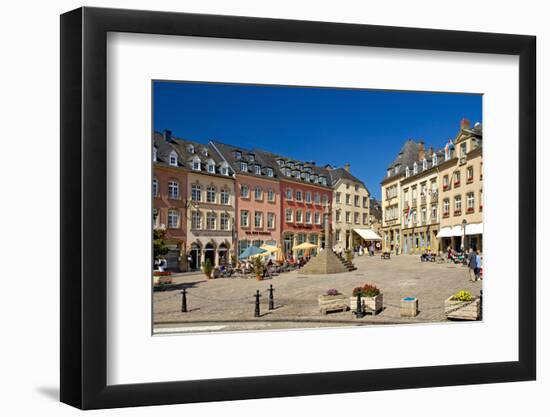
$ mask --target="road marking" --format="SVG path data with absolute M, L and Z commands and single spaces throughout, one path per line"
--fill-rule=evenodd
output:
M 202 326 L 180 327 L 174 327 L 158 328 L 154 329 L 154 334 L 177 333 L 183 332 L 204 331 L 213 331 L 220 330 L 228 326 L 224 325 L 217 325 L 213 326 Z

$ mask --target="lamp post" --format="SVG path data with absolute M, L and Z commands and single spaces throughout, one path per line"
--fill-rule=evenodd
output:
M 463 219 L 462 223 L 463 229 L 462 241 L 461 248 L 464 253 L 465 247 L 465 232 L 467 223 L 466 219 Z

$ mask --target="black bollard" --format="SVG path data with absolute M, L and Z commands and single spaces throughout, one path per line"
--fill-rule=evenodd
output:
M 482 320 L 483 320 L 483 290 L 480 290 L 480 315 L 479 319 Z
M 274 308 L 274 298 L 273 294 L 274 290 L 271 284 L 270 283 L 269 294 L 269 301 L 268 308 L 269 310 L 273 310 Z
M 186 294 L 186 290 L 187 289 L 183 288 L 182 293 L 182 299 L 181 312 L 187 312 L 187 305 Z
M 363 310 L 363 306 L 361 302 L 361 297 L 359 293 L 357 296 L 357 302 L 355 316 L 356 314 L 356 318 L 363 318 L 365 314 Z
M 261 296 L 259 291 L 258 289 L 255 295 L 255 304 L 254 317 L 260 317 L 260 298 Z

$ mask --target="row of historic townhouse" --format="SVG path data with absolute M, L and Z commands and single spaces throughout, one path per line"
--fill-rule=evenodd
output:
M 454 140 L 449 141 L 445 148 L 437 151 L 424 149 L 424 142 L 406 141 L 395 160 L 388 168 L 387 176 L 382 182 L 382 205 L 383 215 L 381 231 L 385 250 L 406 253 L 439 252 L 451 248 L 457 250 L 468 248 L 482 249 L 483 172 L 482 161 L 482 136 L 481 125 L 477 124 L 471 129 L 468 121 L 463 118 L 459 132 Z
M 355 227 L 368 226 L 370 195 L 363 184 L 349 173 L 349 168 L 318 167 L 312 162 L 303 162 L 271 154 L 264 151 L 253 151 L 217 142 L 210 142 L 206 145 L 173 137 L 169 131 L 154 134 L 153 160 L 154 166 L 152 183 L 153 201 L 153 227 L 165 230 L 170 253 L 166 256 L 170 269 L 198 270 L 208 258 L 214 266 L 231 260 L 251 245 L 260 246 L 264 244 L 280 247 L 284 256 L 302 256 L 305 252 L 294 250 L 295 246 L 305 242 L 315 245 L 312 254 L 324 247 L 324 218 L 328 215 L 329 225 L 336 214 L 336 224 L 340 223 L 340 211 L 333 212 L 333 186 L 340 187 L 344 182 L 361 196 L 345 193 L 346 203 L 354 208 L 346 210 L 346 222 Z M 335 205 L 341 205 L 341 195 L 338 191 Z M 336 235 L 338 243 L 340 232 L 337 228 Z

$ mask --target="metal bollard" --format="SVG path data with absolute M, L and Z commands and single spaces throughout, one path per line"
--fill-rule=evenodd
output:
M 260 298 L 261 296 L 259 291 L 258 289 L 255 295 L 255 304 L 254 317 L 260 317 Z
M 187 289 L 183 288 L 182 293 L 182 299 L 181 312 L 187 312 L 187 305 L 186 294 L 186 290 Z
M 483 320 L 483 291 L 481 288 L 480 293 L 480 320 Z
M 363 308 L 363 306 L 361 302 L 361 297 L 359 293 L 357 296 L 357 300 L 356 313 L 355 311 L 356 318 L 363 318 L 365 315 Z
M 269 310 L 273 310 L 274 308 L 274 298 L 273 294 L 274 290 L 271 284 L 270 283 L 269 294 L 269 301 L 268 308 Z

